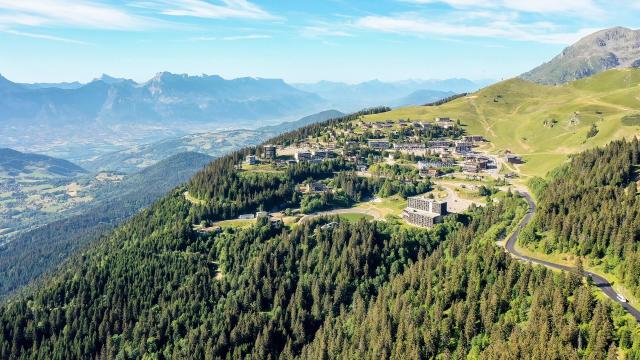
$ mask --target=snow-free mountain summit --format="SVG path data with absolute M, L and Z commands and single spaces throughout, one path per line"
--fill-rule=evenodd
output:
M 544 84 L 561 84 L 593 75 L 612 68 L 635 68 L 640 67 L 640 30 L 634 30 L 623 27 L 615 27 L 596 32 L 583 38 L 576 43 L 566 48 L 558 55 L 551 60 L 520 76 L 524 79 Z

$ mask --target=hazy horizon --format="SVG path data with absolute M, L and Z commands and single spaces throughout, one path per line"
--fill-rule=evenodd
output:
M 410 79 L 501 79 L 510 78 L 541 64 L 581 37 L 599 29 L 615 26 L 640 27 L 640 21 L 634 15 L 640 5 L 623 1 L 581 0 L 540 1 L 530 4 L 519 0 L 412 0 L 303 2 L 287 3 L 259 0 L 182 0 L 169 2 L 161 0 L 141 1 L 115 0 L 37 0 L 18 2 L 0 0 L 0 49 L 6 55 L 0 59 L 0 73 L 12 81 L 23 83 L 89 81 L 103 73 L 143 82 L 159 71 L 194 74 L 216 74 L 226 78 L 253 77 L 282 79 L 289 83 L 312 83 L 322 80 L 355 83 L 376 79 L 391 81 Z
M 231 80 L 243 78 L 248 78 L 272 80 L 282 80 L 291 85 L 303 85 L 320 83 L 324 82 L 333 83 L 340 83 L 350 85 L 355 85 L 378 81 L 385 83 L 423 82 L 432 82 L 454 80 L 468 80 L 477 83 L 486 83 L 499 81 L 502 79 L 484 78 L 472 78 L 460 77 L 438 78 L 411 78 L 389 79 L 372 78 L 359 81 L 351 82 L 347 81 L 322 79 L 314 81 L 302 82 L 292 82 L 285 79 L 273 77 L 261 77 L 245 75 L 246 76 L 228 77 L 213 73 L 176 73 L 168 71 L 159 71 L 149 78 L 137 79 L 131 77 L 102 73 L 88 80 L 84 81 L 73 79 L 58 81 L 32 81 L 28 82 L 18 81 L 1 72 L 0 75 L 10 81 L 15 83 L 31 85 L 38 84 L 67 84 L 78 83 L 85 85 L 93 81 L 100 80 L 104 75 L 115 79 L 130 80 L 138 84 L 142 84 L 149 81 L 158 74 L 166 72 L 176 75 L 186 75 L 191 77 L 214 76 L 219 76 L 225 80 Z

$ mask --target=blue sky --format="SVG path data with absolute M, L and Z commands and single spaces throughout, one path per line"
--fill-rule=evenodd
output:
M 615 0 L 384 0 L 380 1 L 312 0 L 287 0 L 275 1 L 251 0 L 0 0 L 0 73 L 12 80 L 22 82 L 88 81 L 103 73 L 143 81 L 160 71 L 195 74 L 218 74 L 226 78 L 249 76 L 285 79 L 290 82 L 308 82 L 322 80 L 357 82 L 372 79 L 388 80 L 463 77 L 474 79 L 503 79 L 519 74 L 545 61 L 582 36 L 599 29 L 613 26 L 640 27 L 640 2 Z

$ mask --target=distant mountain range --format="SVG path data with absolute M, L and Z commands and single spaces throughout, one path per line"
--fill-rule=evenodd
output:
M 448 79 L 444 80 L 411 80 L 392 82 L 383 82 L 379 80 L 375 80 L 354 84 L 349 84 L 338 82 L 324 81 L 306 84 L 294 84 L 293 86 L 304 91 L 314 93 L 329 101 L 333 106 L 343 111 L 353 111 L 366 107 L 382 105 L 395 106 L 420 105 L 447 97 L 455 93 L 472 92 L 493 82 L 489 80 L 473 81 L 466 79 Z
M 14 177 L 20 174 L 30 174 L 39 173 L 43 176 L 60 177 L 71 177 L 86 173 L 86 170 L 66 160 L 56 158 L 44 155 L 19 152 L 15 150 L 6 148 L 0 148 L 0 171 Z
M 596 32 L 580 40 L 576 43 L 566 48 L 558 55 L 548 62 L 541 65 L 528 72 L 521 75 L 522 79 L 544 84 L 560 84 L 590 76 L 614 68 L 640 68 L 640 30 L 634 30 L 622 27 L 615 27 Z
M 25 88 L 30 89 L 43 89 L 48 88 L 71 89 L 76 89 L 81 87 L 84 85 L 81 83 L 76 81 L 74 82 L 51 83 L 31 83 L 29 84 L 25 83 L 20 85 Z
M 422 105 L 440 100 L 457 94 L 456 92 L 450 91 L 419 90 L 418 90 L 417 90 L 402 98 L 398 99 L 388 105 L 392 107 L 400 107 L 418 105 Z
M 84 85 L 78 82 L 20 84 L 0 76 L 0 146 L 25 151 L 44 153 L 76 162 L 80 162 L 137 145 L 150 143 L 194 133 L 263 127 L 295 119 L 307 114 L 333 108 L 346 112 L 373 106 L 387 105 L 393 107 L 422 104 L 435 101 L 455 93 L 472 91 L 487 83 L 462 79 L 386 82 L 375 80 L 353 85 L 331 82 L 290 85 L 279 79 L 241 78 L 227 80 L 215 75 L 194 76 L 162 72 L 146 82 L 138 83 L 132 80 L 103 75 Z
M 193 76 L 163 72 L 143 84 L 139 84 L 131 80 L 120 79 L 104 76 L 80 87 L 66 83 L 55 86 L 42 84 L 24 85 L 14 83 L 4 78 L 0 78 L 0 91 L 3 95 L 0 101 L 0 122 L 7 123 L 25 122 L 67 125 L 72 124 L 80 125 L 97 122 L 107 124 L 132 123 L 130 122 L 160 124 L 182 122 L 228 123 L 239 120 L 271 119 L 315 110 L 327 106 L 319 96 L 296 89 L 277 79 L 242 78 L 226 80 L 218 76 Z

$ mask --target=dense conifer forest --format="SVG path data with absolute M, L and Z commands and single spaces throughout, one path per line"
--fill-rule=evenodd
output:
M 595 290 L 575 275 L 555 272 L 514 260 L 494 243 L 513 230 L 528 209 L 524 200 L 509 191 L 498 201 L 449 217 L 432 229 L 415 228 L 396 221 L 346 221 L 338 217 L 317 217 L 288 228 L 262 218 L 246 228 L 227 227 L 220 232 L 200 232 L 193 226 L 204 220 L 230 219 L 240 213 L 284 206 L 300 201 L 292 188 L 298 181 L 329 179 L 352 202 L 382 190 L 390 179 L 364 179 L 354 176 L 353 169 L 340 160 L 289 166 L 285 172 L 247 175 L 236 170 L 237 161 L 258 150 L 251 147 L 214 161 L 203 171 L 81 253 L 40 286 L 0 305 L 0 358 L 7 359 L 193 359 L 475 359 L 612 359 L 623 353 L 627 359 L 640 359 L 640 328 L 619 306 L 597 297 Z M 354 119 L 347 117 L 286 134 L 270 143 L 297 141 L 308 133 Z M 588 181 L 630 184 L 632 173 L 629 168 L 610 175 L 593 176 Z M 608 166 L 615 163 L 605 149 L 582 155 Z M 636 143 L 615 143 L 610 149 L 639 149 Z M 631 195 L 620 194 L 628 202 Z
M 450 233 L 431 255 L 421 258 L 386 284 L 371 298 L 356 298 L 349 310 L 325 321 L 313 340 L 301 353 L 304 359 L 352 358 L 383 359 L 479 358 L 484 359 L 616 359 L 620 348 L 629 349 L 628 358 L 635 359 L 640 356 L 640 348 L 637 325 L 633 319 L 623 318 L 624 311 L 594 297 L 593 290 L 573 274 L 553 272 L 544 268 L 525 265 L 513 259 L 493 244 L 491 228 L 507 226 L 518 212 L 521 201 L 513 198 L 500 205 L 474 211 L 470 223 Z M 483 236 L 488 230 L 491 236 Z
M 449 221 L 434 230 L 404 229 L 399 225 L 376 222 L 341 223 L 333 229 L 323 230 L 318 226 L 331 219 L 314 221 L 289 230 L 274 229 L 266 220 L 247 229 L 229 230 L 213 236 L 199 234 L 188 228 L 189 206 L 178 190 L 126 224 L 107 241 L 90 250 L 51 282 L 31 295 L 0 307 L 2 358 L 165 358 L 352 358 L 354 353 L 369 358 L 431 358 L 437 354 L 458 359 L 470 353 L 485 358 L 516 358 L 538 353 L 539 358 L 574 358 L 580 354 L 597 359 L 613 354 L 620 348 L 638 350 L 636 324 L 625 318 L 619 309 L 599 300 L 577 277 L 528 266 L 511 259 L 493 244 L 495 234 L 507 231 L 523 213 L 523 201 L 515 197 Z
M 548 183 L 539 180 L 535 182 L 539 198 L 539 209 L 532 225 L 521 239 L 525 245 L 536 245 L 546 252 L 568 252 L 582 256 L 587 256 L 594 265 L 602 264 L 607 270 L 619 276 L 635 295 L 640 295 L 640 198 L 638 194 L 638 173 L 640 157 L 640 146 L 637 139 L 616 141 L 603 148 L 593 149 L 573 157 L 570 163 L 556 170 Z

